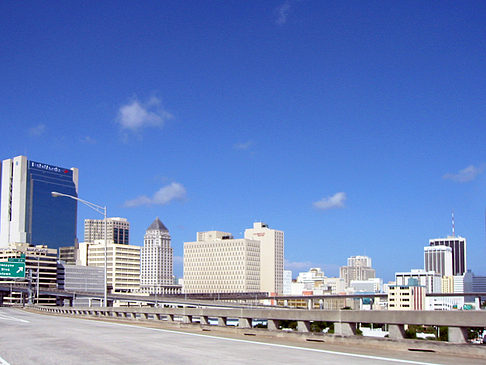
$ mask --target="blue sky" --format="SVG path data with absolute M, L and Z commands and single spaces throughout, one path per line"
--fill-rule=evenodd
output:
M 486 2 L 425 1 L 387 2 L 289 0 L 285 1 L 253 1 L 35 2 L 1 1 L 0 6 L 0 88 L 1 156 L 6 159 L 23 153 L 30 159 L 80 170 L 79 197 L 108 207 L 109 215 L 127 217 L 131 223 L 131 244 L 142 244 L 144 231 L 158 215 L 170 231 L 176 257 L 176 275 L 182 275 L 182 242 L 195 240 L 196 232 L 217 229 L 239 235 L 257 219 L 285 232 L 285 256 L 294 274 L 311 266 L 322 266 L 328 275 L 335 275 L 350 255 L 369 254 L 379 276 L 391 281 L 394 272 L 423 267 L 423 248 L 430 239 L 451 233 L 451 210 L 456 214 L 456 233 L 468 238 L 468 266 L 477 274 L 485 274 L 486 142 Z M 80 205 L 78 230 L 81 241 L 84 218 L 96 218 L 97 214 Z

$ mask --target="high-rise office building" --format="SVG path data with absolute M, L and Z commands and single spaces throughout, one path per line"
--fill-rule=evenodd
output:
M 371 278 L 375 278 L 375 270 L 371 266 L 371 258 L 366 256 L 353 256 L 347 259 L 348 265 L 340 267 L 340 278 L 344 279 L 346 288 L 350 286 L 350 282 L 353 280 L 367 280 Z
M 429 246 L 444 246 L 452 248 L 452 259 L 453 271 L 452 275 L 464 275 L 467 271 L 466 248 L 466 239 L 462 237 L 458 236 L 449 236 L 446 238 L 429 239 Z
M 107 287 L 110 292 L 117 293 L 127 293 L 140 291 L 140 246 L 121 244 L 116 244 L 109 242 L 106 249 L 107 257 Z M 105 263 L 105 253 L 104 240 L 96 240 L 95 243 L 87 243 L 83 242 L 79 244 L 79 260 L 81 265 L 104 267 Z
M 430 271 L 434 271 L 442 276 L 452 276 L 452 248 L 445 246 L 429 246 L 424 248 L 424 268 L 426 272 Z
M 51 248 L 56 248 L 76 244 L 77 201 L 69 198 L 61 197 L 54 198 L 51 194 L 53 191 L 77 197 L 78 191 L 78 169 L 74 168 L 68 169 L 28 160 L 26 156 L 18 156 L 11 159 L 3 160 L 1 171 L 0 218 L 0 247 L 7 247 L 13 243 L 27 243 L 35 245 L 46 245 Z
M 126 218 L 112 217 L 107 219 L 107 240 L 116 244 L 129 244 L 129 236 L 130 224 Z M 88 243 L 92 243 L 96 240 L 104 240 L 104 219 L 85 219 L 84 224 L 84 242 Z
M 247 239 L 234 239 L 230 233 L 215 231 L 197 232 L 197 242 L 184 242 L 184 292 L 189 293 L 219 293 L 260 292 L 260 241 Z
M 141 285 L 141 291 L 153 294 L 165 294 L 171 291 L 174 285 L 173 266 L 173 249 L 171 246 L 171 237 L 168 230 L 158 217 L 157 217 L 151 225 L 147 229 L 144 238 L 144 245 L 141 249 L 141 271 L 140 275 Z
M 261 262 L 260 275 L 260 291 L 265 292 L 281 294 L 283 290 L 284 253 L 284 233 L 285 232 L 269 228 L 267 224 L 260 222 L 255 222 L 252 229 L 245 229 L 244 237 L 247 239 L 260 241 L 260 258 Z

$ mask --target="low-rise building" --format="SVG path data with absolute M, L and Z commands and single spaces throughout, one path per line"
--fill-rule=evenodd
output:
M 388 299 L 388 310 L 425 310 L 425 301 L 426 287 L 418 284 L 418 280 L 411 279 L 410 282 L 411 285 L 395 285 L 389 286 Z
M 59 260 L 57 268 L 57 283 L 58 289 L 77 293 L 72 302 L 72 306 L 87 306 L 91 304 L 91 300 L 89 294 L 104 294 L 104 268 L 102 267 L 75 265 L 70 265 Z M 98 298 L 98 303 L 101 301 Z
M 0 262 L 6 262 L 10 259 L 18 259 L 25 258 L 26 279 L 16 279 L 15 283 L 23 282 L 27 283 L 31 277 L 32 302 L 41 305 L 56 305 L 56 297 L 40 294 L 41 289 L 57 289 L 57 249 L 53 249 L 43 245 L 39 245 L 33 246 L 26 243 L 17 243 L 9 245 L 9 248 L 4 248 L 0 249 Z M 14 291 L 3 298 L 3 302 L 7 304 L 18 304 L 27 303 L 29 299 L 26 294 Z M 14 282 L 11 278 L 0 279 L 4 283 Z

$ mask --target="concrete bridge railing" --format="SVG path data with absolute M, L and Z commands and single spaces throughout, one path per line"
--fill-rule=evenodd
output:
M 35 307 L 39 310 L 52 313 L 143 320 L 162 320 L 174 322 L 177 317 L 187 324 L 196 323 L 203 325 L 209 325 L 209 319 L 217 319 L 218 326 L 227 326 L 228 319 L 237 319 L 239 328 L 251 328 L 253 320 L 266 320 L 268 324 L 268 330 L 278 331 L 280 321 L 296 321 L 298 332 L 310 332 L 311 323 L 317 321 L 334 322 L 334 333 L 338 335 L 347 336 L 355 335 L 359 323 L 371 323 L 388 324 L 389 338 L 399 340 L 405 338 L 404 325 L 448 326 L 449 342 L 456 343 L 467 343 L 467 329 L 477 327 L 486 328 L 486 311 L 363 311 L 341 310 L 329 311 L 313 310 L 275 309 L 235 308 L 211 308 L 171 307 L 166 308 L 152 307 Z

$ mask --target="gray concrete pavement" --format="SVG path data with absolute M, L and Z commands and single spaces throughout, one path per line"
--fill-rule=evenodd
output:
M 264 343 L 234 338 L 216 337 L 194 332 L 185 332 L 133 325 L 38 314 L 11 308 L 0 308 L 0 364 L 20 365 L 25 364 L 202 364 L 303 364 L 312 363 L 335 364 L 397 364 L 401 363 L 418 364 L 481 364 L 484 360 L 447 357 L 432 353 L 412 353 L 402 352 L 388 353 L 384 351 L 347 348 L 327 345 L 321 343 L 300 345 L 285 343 Z

